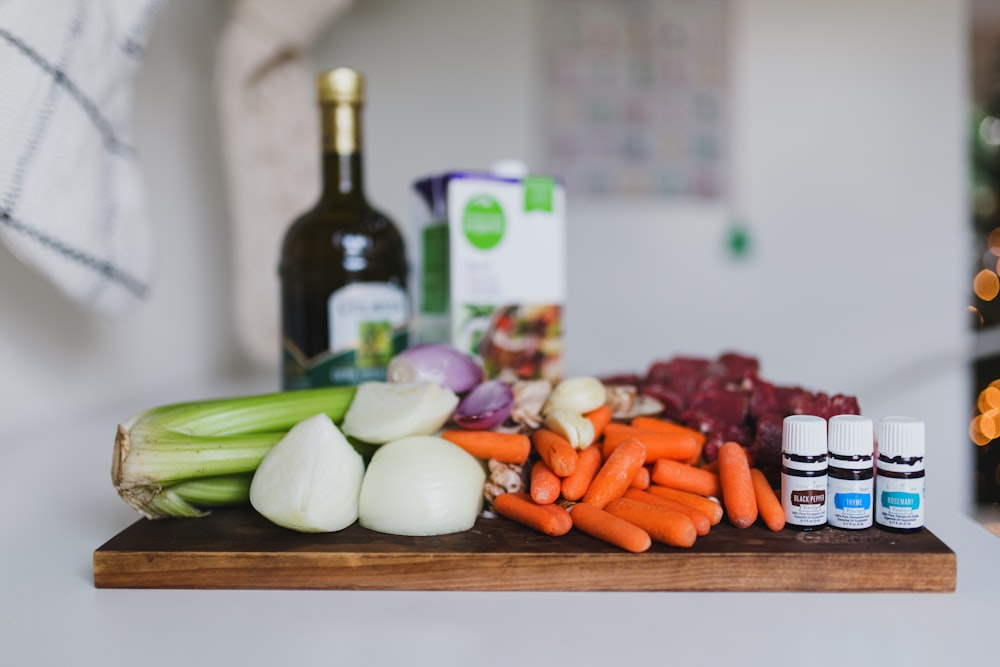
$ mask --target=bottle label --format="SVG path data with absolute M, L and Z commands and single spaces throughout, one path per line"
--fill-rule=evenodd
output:
M 878 524 L 891 528 L 906 529 L 918 528 L 924 526 L 924 477 L 908 479 L 891 478 L 879 475 L 877 485 L 875 517 Z
M 404 290 L 390 283 L 354 283 L 332 292 L 328 302 L 329 348 L 332 353 L 329 375 L 330 384 L 356 384 L 363 381 L 384 380 L 386 367 L 396 351 L 394 335 L 397 330 L 404 328 L 409 318 L 409 308 L 407 296 Z
M 873 510 L 872 506 L 873 490 L 873 480 L 848 480 L 829 477 L 828 494 L 831 501 L 828 505 L 828 523 L 832 526 L 848 529 L 861 529 L 871 527 L 873 523 Z
M 353 283 L 335 291 L 328 300 L 329 350 L 310 359 L 305 358 L 293 343 L 286 340 L 284 354 L 284 389 L 299 389 L 335 385 L 354 385 L 368 381 L 385 381 L 386 367 L 394 355 L 406 349 L 409 342 L 409 302 L 404 289 L 390 283 Z
M 825 524 L 827 520 L 827 475 L 821 475 L 806 477 L 794 476 L 782 472 L 781 479 L 782 503 L 787 523 L 798 526 L 819 526 Z

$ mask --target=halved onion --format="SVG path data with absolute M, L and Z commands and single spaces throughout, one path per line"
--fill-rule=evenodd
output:
M 412 435 L 429 435 L 440 429 L 452 414 L 459 401 L 457 395 L 449 389 L 434 383 L 427 382 L 396 384 L 384 382 L 366 382 L 358 386 L 355 396 L 345 416 L 342 429 L 345 434 L 371 444 L 380 444 Z
M 436 436 L 415 436 L 390 442 L 379 448 L 370 461 L 362 483 L 359 504 L 359 522 L 363 527 L 382 533 L 415 536 L 440 535 L 468 530 L 472 527 L 482 508 L 485 473 L 480 462 L 456 445 Z
M 303 532 L 329 532 L 341 530 L 354 522 L 358 515 L 359 494 L 365 470 L 362 459 L 326 414 L 320 414 L 296 424 L 264 457 L 254 474 L 249 489 L 250 503 L 262 516 L 279 525 Z

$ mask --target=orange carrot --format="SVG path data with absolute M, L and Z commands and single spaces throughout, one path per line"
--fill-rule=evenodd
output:
M 692 508 L 677 501 L 665 498 L 637 489 L 630 489 L 625 492 L 624 497 L 662 507 L 669 510 L 682 513 L 688 516 L 695 528 L 696 534 L 699 536 L 707 535 L 710 531 L 711 525 L 709 519 L 703 513 Z
M 583 449 L 578 452 L 577 464 L 575 470 L 571 475 L 561 478 L 561 494 L 565 500 L 576 501 L 582 498 L 602 464 L 603 460 L 599 446 L 595 444 Z
M 494 459 L 503 463 L 520 464 L 526 462 L 530 453 L 531 442 L 526 435 L 513 433 L 505 433 L 493 431 L 477 431 L 456 429 L 443 431 L 441 437 L 457 445 L 476 458 L 485 459 Z
M 693 466 L 700 461 L 702 452 L 706 438 L 704 434 L 696 429 L 655 417 L 644 416 L 640 416 L 632 419 L 631 423 L 634 427 L 648 430 L 670 432 L 680 432 L 689 434 L 696 439 L 697 447 L 697 452 L 685 461 Z
M 558 499 L 561 489 L 561 481 L 542 460 L 536 460 L 531 469 L 529 481 L 530 496 L 535 503 L 542 505 L 554 503 Z
M 601 437 L 605 428 L 611 421 L 613 417 L 613 412 L 611 407 L 607 405 L 603 405 L 583 415 L 594 425 L 595 437 L 595 441 Z
M 776 532 L 784 528 L 786 521 L 782 506 L 770 484 L 761 470 L 753 467 L 750 471 L 760 516 L 769 529 Z
M 647 532 L 636 526 L 587 503 L 583 502 L 574 505 L 570 511 L 573 526 L 582 532 L 613 545 L 634 553 L 640 553 L 649 549 L 651 545 L 651 537 Z
M 622 497 L 609 503 L 606 508 L 607 512 L 645 530 L 653 540 L 677 547 L 692 547 L 697 537 L 696 530 L 690 518 L 684 514 L 632 499 Z
M 625 433 L 620 432 L 610 433 L 606 432 L 604 438 L 604 447 L 605 456 L 609 456 L 611 451 L 623 440 L 629 438 L 636 438 L 647 447 L 647 460 L 652 462 L 662 458 L 667 458 L 680 461 L 686 461 L 700 455 L 700 449 L 695 438 L 688 433 L 678 432 L 674 433 L 635 429 L 631 432 Z
M 493 507 L 498 514 L 516 522 L 534 529 L 547 535 L 558 536 L 568 533 L 573 524 L 573 520 L 565 509 L 557 505 L 539 505 L 532 502 L 529 494 L 519 493 L 503 493 L 494 498 Z
M 549 429 L 539 428 L 533 432 L 531 439 L 536 451 L 541 458 L 558 477 L 567 477 L 574 472 L 578 456 L 577 452 L 568 440 Z
M 747 458 L 742 446 L 738 442 L 728 441 L 719 448 L 719 479 L 722 489 L 722 499 L 729 521 L 738 528 L 747 528 L 754 524 L 758 516 L 758 508 L 753 483 Z
M 700 467 L 704 470 L 718 474 L 719 466 L 717 457 L 715 460 L 707 463 Z
M 630 439 L 622 442 L 606 460 L 594 478 L 583 497 L 583 501 L 602 509 L 608 502 L 622 496 L 631 483 L 632 479 L 643 465 L 645 458 L 645 446 L 636 439 Z
M 644 490 L 649 487 L 651 481 L 649 468 L 646 466 L 642 466 L 637 471 L 630 484 L 629 488 Z
M 654 417 L 641 416 L 631 419 L 631 426 L 641 429 L 668 432 L 686 432 L 697 439 L 699 447 L 703 446 L 705 441 L 705 435 L 696 429 Z
M 694 493 L 703 496 L 720 496 L 721 490 L 718 475 L 687 464 L 669 459 L 659 459 L 654 464 L 652 476 L 652 481 L 656 484 Z
M 690 507 L 704 514 L 709 520 L 710 524 L 714 526 L 721 522 L 724 512 L 722 506 L 717 502 L 699 495 L 663 486 L 651 485 L 646 492 L 660 497 L 677 501 Z

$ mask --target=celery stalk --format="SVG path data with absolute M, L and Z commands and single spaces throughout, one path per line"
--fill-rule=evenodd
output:
M 355 393 L 354 387 L 329 387 L 243 397 L 173 404 L 154 408 L 134 416 L 118 426 L 112 465 L 112 482 L 124 501 L 148 518 L 202 516 L 204 507 L 246 502 L 247 494 L 231 476 L 244 476 L 248 480 L 265 455 L 292 426 L 319 413 L 325 413 L 335 422 L 341 422 Z

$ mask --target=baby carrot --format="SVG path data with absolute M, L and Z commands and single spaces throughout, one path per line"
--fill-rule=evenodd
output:
M 549 468 L 545 462 L 539 459 L 533 465 L 530 472 L 529 482 L 530 496 L 535 503 L 542 505 L 554 503 L 558 499 L 561 489 L 561 480 Z
M 719 465 L 718 464 L 718 460 L 717 458 L 713 461 L 709 462 L 702 466 L 701 465 L 702 469 L 718 474 Z
M 645 530 L 653 540 L 677 547 L 692 547 L 697 537 L 696 531 L 690 518 L 684 514 L 632 499 L 623 497 L 610 502 L 606 508 L 607 512 Z
M 718 475 L 681 462 L 661 458 L 655 462 L 652 475 L 652 481 L 656 484 L 694 493 L 703 496 L 720 496 L 721 490 Z
M 637 470 L 630 484 L 629 488 L 643 490 L 649 487 L 651 481 L 649 467 L 643 466 Z
M 499 514 L 511 520 L 551 536 L 560 536 L 569 532 L 573 525 L 573 520 L 565 509 L 557 505 L 539 505 L 532 502 L 529 494 L 519 493 L 503 493 L 495 497 L 493 504 L 494 510 Z
M 758 516 L 758 508 L 748 462 L 742 446 L 738 442 L 728 441 L 719 448 L 719 478 L 722 489 L 722 499 L 729 521 L 738 528 L 747 528 L 755 523 Z
M 602 509 L 608 502 L 622 496 L 634 477 L 645 461 L 645 446 L 636 439 L 629 439 L 622 442 L 607 459 L 597 473 L 583 497 L 583 501 Z
M 533 432 L 531 439 L 536 451 L 541 458 L 558 477 L 566 477 L 574 472 L 578 456 L 577 451 L 568 440 L 549 429 L 539 428 Z
M 666 509 L 684 514 L 690 518 L 698 536 L 709 534 L 711 525 L 709 519 L 702 513 L 692 508 L 677 501 L 665 498 L 637 489 L 630 489 L 625 492 L 624 497 L 662 507 Z
M 705 435 L 696 429 L 654 417 L 640 416 L 632 419 L 631 424 L 633 427 L 641 429 L 668 432 L 686 432 L 697 439 L 699 447 L 703 446 L 705 441 Z
M 717 502 L 703 496 L 663 486 L 651 485 L 645 492 L 664 498 L 671 499 L 686 505 L 704 514 L 709 520 L 710 524 L 714 526 L 721 522 L 724 512 L 722 506 Z
M 565 500 L 576 501 L 582 498 L 602 464 L 603 460 L 599 446 L 592 445 L 588 447 L 578 451 L 577 464 L 574 471 L 571 475 L 561 478 L 561 494 Z
M 476 458 L 485 459 L 494 459 L 503 463 L 520 464 L 526 461 L 530 453 L 531 442 L 526 435 L 513 433 L 505 433 L 493 431 L 477 431 L 456 429 L 443 431 L 441 437 L 457 445 Z
M 646 531 L 624 520 L 610 514 L 585 502 L 574 504 L 570 511 L 573 526 L 582 532 L 613 545 L 634 553 L 644 552 L 651 547 L 651 537 Z
M 682 461 L 688 461 L 700 454 L 700 449 L 695 438 L 687 433 L 671 433 L 636 429 L 629 433 L 616 432 L 612 433 L 605 433 L 603 446 L 606 457 L 623 440 L 631 437 L 637 439 L 647 447 L 647 460 L 652 462 L 661 458 L 667 458 Z
M 776 532 L 784 528 L 786 520 L 782 506 L 770 484 L 761 470 L 752 467 L 750 472 L 760 516 L 769 529 Z
M 611 407 L 605 404 L 583 415 L 593 424 L 595 433 L 595 440 L 601 437 L 605 428 L 611 421 L 613 416 L 613 412 Z

